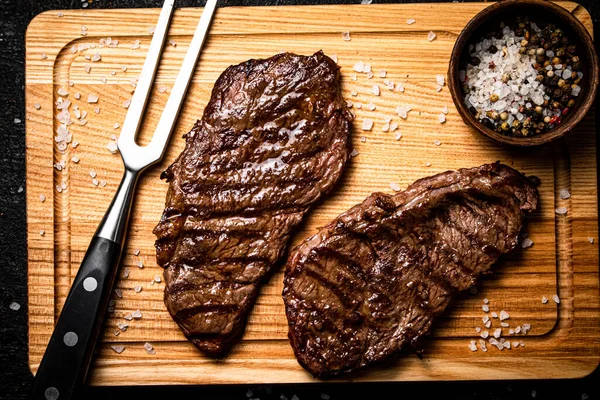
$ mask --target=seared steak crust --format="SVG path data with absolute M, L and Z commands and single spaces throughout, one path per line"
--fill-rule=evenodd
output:
M 349 156 L 349 123 L 351 116 L 341 95 L 339 67 L 321 51 L 310 57 L 286 53 L 262 60 L 251 60 L 228 68 L 216 82 L 203 116 L 186 136 L 186 146 L 177 159 L 161 176 L 170 182 L 164 213 L 155 229 L 158 264 L 165 268 L 165 305 L 188 339 L 209 355 L 219 355 L 225 352 L 243 332 L 245 322 L 257 295 L 261 283 L 283 254 L 292 229 L 300 222 L 310 206 L 336 183 Z
M 429 332 L 433 319 L 445 309 L 454 294 L 472 286 L 482 272 L 488 271 L 499 256 L 515 249 L 525 214 L 536 209 L 538 198 L 537 190 L 530 180 L 510 167 L 496 163 L 475 168 L 450 171 L 416 181 L 405 190 L 392 195 L 374 193 L 364 201 L 341 215 L 293 250 L 286 265 L 283 294 L 289 326 L 289 338 L 299 363 L 315 376 L 325 376 L 348 372 L 387 358 L 398 352 L 405 343 L 413 344 L 421 336 Z

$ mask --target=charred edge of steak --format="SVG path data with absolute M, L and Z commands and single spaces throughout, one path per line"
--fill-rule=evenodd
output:
M 428 333 L 435 317 L 444 311 L 455 294 L 474 285 L 480 274 L 485 273 L 498 258 L 516 248 L 525 214 L 537 209 L 538 193 L 532 182 L 517 171 L 498 162 L 475 168 L 450 171 L 416 181 L 404 191 L 392 195 L 375 193 L 360 204 L 340 215 L 315 235 L 293 249 L 286 265 L 283 294 L 289 326 L 288 336 L 299 363 L 314 376 L 325 378 L 361 369 L 393 357 L 406 343 L 413 345 L 418 338 Z
M 339 66 L 320 51 L 309 57 L 285 53 L 263 60 L 252 60 L 227 68 L 217 80 L 202 118 L 185 137 L 186 146 L 176 160 L 160 176 L 169 182 L 164 213 L 155 229 L 158 264 L 165 268 L 165 305 L 190 341 L 205 354 L 223 356 L 244 332 L 245 324 L 262 284 L 271 274 L 284 252 L 291 232 L 312 204 L 335 185 L 350 154 L 349 135 L 351 115 L 341 95 Z

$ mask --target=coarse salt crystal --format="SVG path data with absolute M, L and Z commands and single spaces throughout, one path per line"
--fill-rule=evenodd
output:
M 137 264 L 138 268 L 142 269 L 144 266 L 142 261 L 138 261 Z
M 401 188 L 399 184 L 395 182 L 391 182 L 390 184 L 390 188 L 395 191 L 400 191 L 401 189 Z
M 501 323 L 500 325 L 505 328 L 507 328 L 511 325 L 509 323 L 505 322 L 501 322 Z
M 552 297 L 553 301 L 557 304 L 561 303 L 560 302 L 560 297 L 559 299 L 558 295 L 554 294 Z
M 385 70 L 381 70 L 379 73 L 379 77 L 381 78 L 385 78 L 387 74 L 387 71 Z
M 546 304 L 548 303 L 548 299 L 544 296 L 543 295 L 541 302 L 543 303 L 541 304 Z
M 11 302 L 13 303 L 10 303 L 9 308 L 14 311 L 18 311 L 21 307 L 19 303 L 15 302 Z
M 436 34 L 434 32 L 430 31 L 428 34 L 427 38 L 429 42 L 433 41 L 436 37 Z
M 498 314 L 496 312 L 492 312 L 491 314 L 492 318 L 498 318 Z
M 81 160 L 80 159 L 77 155 L 73 155 L 71 159 L 73 163 L 77 163 Z
M 395 122 L 391 122 L 390 125 L 390 131 L 393 132 L 398 128 L 398 124 Z M 399 139 L 398 137 L 397 141 Z M 401 138 L 401 135 L 400 136 Z
M 434 145 L 439 146 L 441 145 L 441 141 L 437 140 L 435 140 L 434 143 Z
M 366 118 L 365 118 L 362 123 L 362 127 L 361 125 L 362 130 L 366 131 L 370 131 L 372 128 L 374 123 L 372 119 Z
M 142 314 L 140 310 L 138 309 L 131 314 L 134 319 L 138 319 L 142 318 Z
M 493 335 L 495 338 L 499 338 L 501 336 L 502 332 L 501 328 L 497 328 L 494 332 Z
M 489 334 L 489 332 L 488 331 L 485 331 L 481 332 L 480 336 L 484 339 L 488 338 Z
M 381 95 L 380 94 L 380 90 L 379 85 L 376 84 L 372 86 L 371 93 L 377 96 Z
M 69 95 L 69 93 L 66 89 L 62 88 L 59 88 L 57 91 L 57 93 L 61 96 L 65 97 Z
M 390 125 L 387 121 L 386 123 L 384 123 L 381 129 L 384 132 L 388 132 L 390 127 Z
M 509 314 L 503 310 L 500 313 L 499 318 L 502 322 L 503 321 L 510 318 Z
M 131 100 L 129 99 L 127 100 L 125 100 L 123 104 L 123 107 L 127 109 L 131 103 Z
M 405 89 L 402 83 L 397 83 L 396 85 L 396 89 L 400 92 L 404 92 L 405 90 Z
M 350 33 L 351 32 L 342 32 L 342 37 L 344 41 L 349 41 L 351 40 Z
M 119 354 L 120 354 L 125 350 L 125 346 L 121 345 L 111 345 L 112 350 Z
M 41 202 L 44 202 L 46 198 L 45 195 L 41 194 L 39 196 Z
M 468 346 L 470 350 L 474 352 L 475 351 L 477 351 L 476 341 L 474 340 L 470 341 L 470 342 L 469 346 Z
M 372 111 L 376 109 L 376 107 L 372 102 L 368 104 L 367 105 L 366 107 L 370 110 Z
M 443 86 L 445 83 L 445 76 L 443 75 L 438 75 L 440 74 L 436 75 L 436 83 Z
M 360 154 L 359 153 L 356 149 L 352 149 L 354 150 L 350 153 L 350 157 L 354 158 L 355 157 Z
M 134 43 L 133 43 L 131 48 L 135 50 L 135 49 L 139 49 L 140 47 L 140 40 L 135 40 Z
M 397 141 L 401 139 L 402 138 L 402 134 L 400 132 L 396 132 L 394 136 L 395 140 L 397 140 Z
M 487 313 L 488 311 L 489 313 L 489 306 L 485 304 L 483 305 L 482 306 L 482 310 Z
M 446 122 L 446 117 L 444 113 L 442 113 L 438 115 L 438 119 L 439 123 L 443 124 L 444 123 Z
M 99 99 L 99 97 L 98 96 L 93 94 L 89 94 L 87 99 L 88 103 L 97 103 Z
M 475 331 L 478 333 L 480 333 L 482 329 L 480 328 L 482 327 L 475 327 Z
M 529 238 L 525 238 L 521 243 L 521 245 L 523 249 L 531 247 L 533 245 L 533 241 Z
M 365 136 L 361 136 L 360 139 L 361 142 L 364 143 L 366 142 L 366 138 Z
M 442 113 L 446 115 L 449 113 L 449 110 L 447 106 L 444 106 L 442 109 Z
M 118 147 L 116 143 L 112 141 L 108 143 L 106 147 L 112 154 L 116 154 L 118 150 Z
M 592 237 L 588 237 L 588 240 L 590 244 L 593 244 L 594 242 L 594 238 Z
M 567 209 L 564 207 L 559 207 L 555 209 L 555 213 L 559 215 L 563 215 L 567 213 Z
M 483 352 L 487 352 L 487 345 L 485 341 L 481 339 L 479 341 L 480 347 Z
M 571 195 L 568 189 L 564 188 L 565 189 L 560 189 L 560 198 L 563 199 L 563 200 L 568 199 L 572 196 Z
M 142 286 L 138 285 L 139 286 L 135 286 L 134 289 L 135 292 L 138 293 L 142 291 Z
M 409 18 L 411 19 L 407 19 L 407 21 L 406 21 L 408 25 L 411 25 L 415 23 L 416 21 L 415 19 Z

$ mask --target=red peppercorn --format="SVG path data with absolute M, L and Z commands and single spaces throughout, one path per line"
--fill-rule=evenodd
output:
M 569 109 L 570 108 L 566 107 L 562 110 L 562 115 L 564 116 L 568 113 Z

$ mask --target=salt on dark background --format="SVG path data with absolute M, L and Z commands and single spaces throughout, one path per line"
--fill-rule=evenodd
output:
M 92 2 L 77 0 L 0 0 L 0 98 L 2 102 L 0 115 L 0 267 L 0 400 L 13 400 L 26 399 L 32 376 L 27 363 L 27 263 L 25 202 L 25 138 L 24 77 L 25 31 L 30 20 L 41 12 L 54 9 L 81 9 L 86 4 L 88 9 L 105 8 L 139 8 L 160 7 L 163 0 L 96 0 Z M 528 399 L 594 399 L 600 396 L 600 370 L 598 369 L 588 377 L 575 380 L 493 381 L 493 368 L 490 368 L 490 381 L 480 382 L 388 383 L 350 383 L 295 385 L 248 385 L 167 387 L 86 387 L 79 397 L 92 400 L 97 399 L 185 398 L 190 399 L 283 399 L 281 395 L 290 400 L 295 396 L 300 400 L 313 399 L 385 398 L 406 400 L 415 399 L 487 399 L 491 400 Z M 360 0 L 221 0 L 219 6 L 243 6 L 321 4 L 359 4 Z M 600 2 L 596 0 L 578 0 L 593 16 L 595 38 L 600 36 Z M 204 1 L 178 0 L 177 7 L 195 7 L 204 5 Z M 408 1 L 373 0 L 373 3 L 408 3 Z M 413 2 L 431 2 L 428 0 L 416 0 Z

